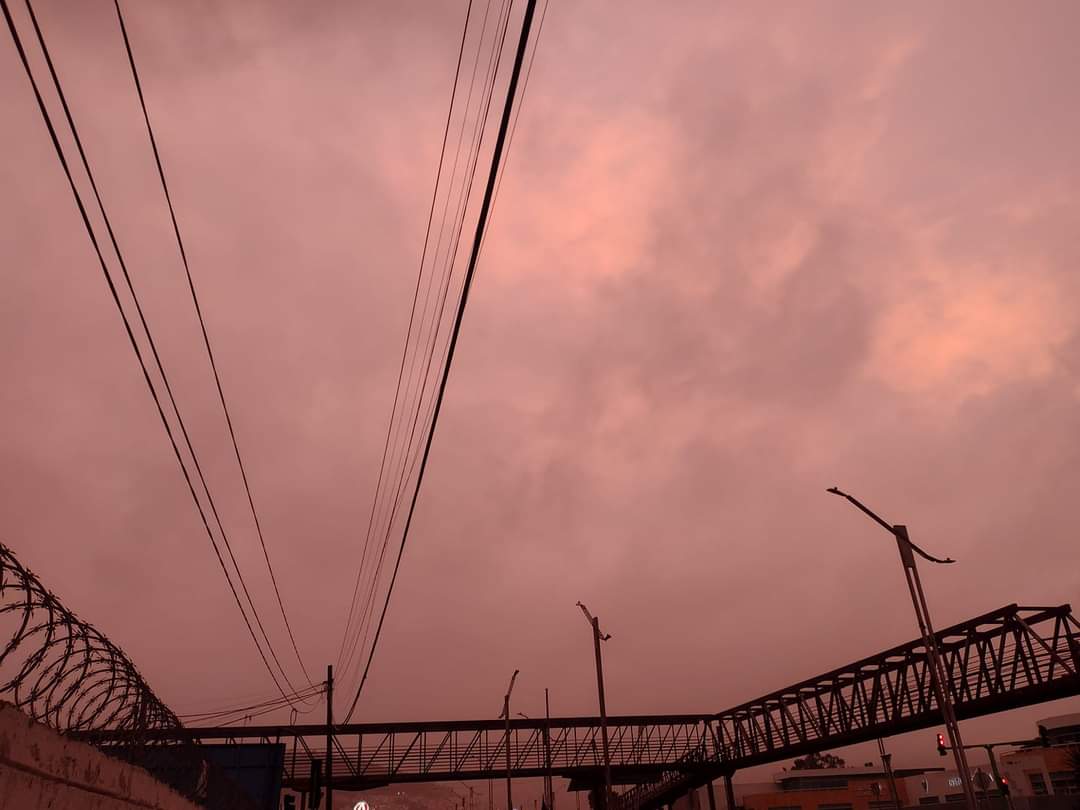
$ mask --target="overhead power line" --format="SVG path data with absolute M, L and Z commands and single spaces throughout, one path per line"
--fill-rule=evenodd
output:
M 372 617 L 378 593 L 378 586 L 397 513 L 407 480 L 411 480 L 414 464 L 409 463 L 418 420 L 430 377 L 431 362 L 445 310 L 446 296 L 457 252 L 454 234 L 460 239 L 468 196 L 465 192 L 467 176 L 470 191 L 479 155 L 480 135 L 487 117 L 498 61 L 496 57 L 502 51 L 509 17 L 510 0 L 504 0 L 493 33 L 492 51 L 485 70 L 487 91 L 482 91 L 470 148 L 471 157 L 467 160 L 451 226 L 440 289 L 429 327 L 430 342 L 424 340 L 424 323 L 446 227 L 463 139 L 475 86 L 477 69 L 487 30 L 491 4 L 488 0 L 479 39 L 452 167 L 433 255 L 433 265 L 420 311 L 421 317 L 414 345 L 412 329 L 408 330 L 404 352 L 406 357 L 413 348 L 403 398 L 408 404 L 413 387 L 413 378 L 421 352 L 420 343 L 427 343 L 427 360 L 416 383 L 418 390 L 415 408 L 407 408 L 412 415 L 390 423 L 387 435 L 393 434 L 388 468 L 391 479 L 400 454 L 400 468 L 395 486 L 387 490 L 365 538 L 365 550 L 373 537 L 383 537 L 357 626 L 346 653 L 344 670 L 346 681 L 351 680 L 353 656 L 365 648 L 370 634 Z M 425 273 L 422 262 L 418 274 L 418 283 Z M 460 58 L 454 81 L 459 80 Z M 404 414 L 407 404 L 403 404 L 398 414 Z M 430 225 L 425 239 L 430 238 Z M 454 116 L 452 102 L 450 116 Z
M 536 6 L 536 0 L 527 0 L 521 31 L 507 90 L 507 94 L 494 147 L 491 165 L 478 217 L 470 255 L 439 386 L 415 485 L 413 490 L 402 536 L 389 585 L 365 668 L 345 721 L 349 721 L 355 709 L 368 675 L 381 633 L 414 515 L 418 497 L 426 470 L 462 323 L 490 209 L 501 159 L 505 144 L 515 97 Z
M 221 721 L 227 718 L 235 717 L 239 719 L 271 712 L 289 705 L 288 701 L 283 696 L 259 701 L 251 704 L 210 711 L 176 715 L 180 720 L 186 723 L 200 723 L 205 724 L 211 721 Z M 301 699 L 307 699 L 325 692 L 326 688 L 325 682 L 307 687 L 287 697 Z M 314 710 L 314 706 L 299 714 L 307 714 Z
M 249 481 L 239 448 L 230 412 L 226 401 L 220 376 L 192 276 L 186 251 L 165 174 L 157 142 L 151 122 L 138 71 L 119 0 L 113 0 L 125 49 L 153 153 L 158 174 L 167 204 L 174 233 L 209 361 L 250 509 L 280 611 L 297 660 L 308 683 L 312 685 L 312 680 L 306 669 L 287 615 L 272 564 L 268 552 L 261 523 L 255 505 Z
M 411 334 L 415 319 L 424 265 L 426 261 L 432 224 L 437 201 L 450 126 L 457 92 L 458 82 L 472 8 L 472 0 L 469 0 L 457 61 L 449 108 L 440 151 L 440 156 L 428 219 L 417 282 L 414 291 L 407 334 Z M 338 665 L 342 663 L 349 632 L 354 619 L 356 604 L 376 510 L 382 488 L 384 471 L 386 464 L 392 430 L 400 399 L 401 387 L 408 351 L 407 341 L 401 359 L 390 420 L 383 448 L 379 474 L 373 499 L 367 534 L 365 541 L 338 659 Z
M 32 89 L 41 114 L 70 187 L 84 225 L 152 397 L 192 497 L 235 601 L 263 662 L 280 693 L 286 694 L 268 661 L 232 581 L 172 429 L 112 277 L 57 134 L 56 130 L 33 73 L 7 0 L 0 0 L 6 23 Z M 269 641 L 237 564 L 178 407 L 154 341 L 137 296 L 101 197 L 64 93 L 31 3 L 26 0 L 26 7 L 92 189 L 127 286 L 181 431 L 240 583 L 271 655 L 288 684 L 288 679 Z
M 471 154 L 458 195 L 455 218 L 450 230 L 438 303 L 433 311 L 430 340 L 426 350 L 426 360 L 418 382 L 420 387 L 402 450 L 401 467 L 385 527 L 376 576 L 381 572 L 399 512 L 403 506 L 408 482 L 412 481 L 420 456 L 423 436 L 416 433 L 421 424 L 420 418 L 429 386 L 433 381 L 431 373 L 435 354 L 443 329 L 449 290 L 460 247 L 467 212 L 471 198 L 484 134 L 488 124 L 495 87 L 509 26 L 512 0 L 504 0 L 494 32 L 494 45 L 488 61 L 485 83 L 487 90 L 482 92 L 473 132 Z M 367 648 L 378 592 L 374 582 L 368 595 L 363 636 L 359 649 Z M 436 401 L 432 396 L 424 421 L 425 431 L 431 427 Z M 440 369 L 445 364 L 448 339 L 440 356 Z M 467 109 L 463 119 L 463 131 L 467 113 Z
M 494 213 L 503 179 L 506 173 L 512 154 L 512 146 L 528 89 L 532 71 L 550 0 L 545 0 L 537 28 L 537 32 L 526 70 L 519 99 L 510 130 L 507 146 L 507 156 L 500 169 L 492 204 L 491 219 L 495 218 Z M 486 241 L 486 231 L 483 239 Z
M 479 95 L 479 106 L 475 116 L 470 148 L 448 233 L 446 228 L 463 140 L 476 82 L 477 70 L 487 28 L 491 5 L 488 1 L 474 60 L 469 90 L 458 135 L 458 141 L 434 255 L 434 264 L 428 282 L 422 313 L 426 316 L 444 234 L 448 237 L 437 301 L 430 317 L 429 339 L 425 341 L 422 323 L 417 333 L 409 373 L 410 380 L 405 393 L 408 401 L 414 370 L 421 353 L 420 344 L 426 344 L 426 357 L 416 383 L 418 389 L 411 417 L 402 419 L 397 425 L 391 453 L 391 469 L 401 452 L 396 485 L 376 520 L 375 533 L 382 541 L 358 627 L 346 659 L 346 680 L 353 680 L 352 654 L 361 653 L 358 668 L 371 633 L 384 562 L 408 482 L 412 480 L 419 457 L 418 428 L 431 377 L 432 363 L 446 314 L 447 294 L 459 252 L 460 240 L 478 164 L 483 133 L 487 125 L 498 70 L 508 30 L 512 0 L 503 0 L 492 34 L 492 46 L 485 71 L 484 88 Z M 423 424 L 429 425 L 435 402 L 432 396 Z M 445 349 L 440 359 L 440 369 L 445 359 Z

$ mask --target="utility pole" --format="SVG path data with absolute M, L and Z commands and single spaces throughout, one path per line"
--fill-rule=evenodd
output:
M 591 625 L 593 631 L 597 676 L 604 770 L 604 794 L 602 804 L 598 810 L 607 810 L 612 789 L 605 699 L 601 649 L 601 641 L 605 641 L 611 638 L 610 634 L 602 634 L 599 627 L 598 618 L 593 616 L 584 604 L 579 601 L 577 605 L 581 609 Z
M 951 559 L 939 559 L 932 557 L 910 541 L 906 526 L 898 524 L 889 524 L 852 496 L 832 487 L 828 492 L 845 498 L 895 537 L 918 625 L 926 650 L 932 688 L 942 713 L 945 726 L 954 750 L 954 755 L 966 802 L 971 810 L 977 810 L 977 802 L 971 775 L 964 748 L 936 638 L 914 556 L 916 552 L 931 562 L 945 564 L 956 562 Z
M 333 810 L 333 721 L 333 665 L 327 665 L 327 694 L 326 698 L 327 714 L 326 749 L 326 787 L 325 791 L 326 797 L 326 810 Z
M 554 810 L 552 771 L 552 765 L 550 743 L 550 717 L 549 690 L 545 686 L 545 723 L 544 732 L 545 766 L 546 771 L 545 775 L 544 786 L 545 800 L 546 810 Z
M 503 715 L 505 718 L 505 746 L 506 776 L 507 804 L 507 810 L 513 810 L 512 797 L 512 766 L 510 748 L 510 713 L 509 702 L 515 680 L 520 671 L 515 669 L 510 681 L 507 691 L 504 698 Z
M 292 762 L 290 768 L 290 774 L 295 780 L 296 776 L 297 737 L 294 732 L 293 738 L 292 757 Z M 290 726 L 294 726 L 297 714 L 296 708 L 295 707 L 290 710 Z
M 985 745 L 984 747 L 987 753 L 996 789 L 1000 792 L 1004 794 L 1009 810 L 1014 810 L 1011 793 L 1002 787 L 1003 783 L 1002 779 L 993 751 L 994 745 Z
M 895 778 L 891 763 L 891 754 L 886 753 L 883 740 L 880 736 L 877 741 L 884 769 L 886 773 L 890 788 L 891 794 L 896 810 L 902 810 L 899 796 L 897 790 Z

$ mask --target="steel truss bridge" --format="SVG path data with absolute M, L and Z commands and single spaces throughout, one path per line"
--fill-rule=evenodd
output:
M 927 653 L 921 639 L 885 651 L 722 712 L 696 715 L 613 716 L 607 719 L 613 783 L 634 786 L 614 800 L 612 810 L 649 810 L 742 768 L 938 725 L 942 716 L 930 685 Z M 451 721 L 334 725 L 332 740 L 334 789 L 365 789 L 392 783 L 493 779 L 506 776 L 506 744 L 510 746 L 511 771 L 515 777 L 540 777 L 547 773 L 572 780 L 572 786 L 595 788 L 603 783 L 600 726 L 597 716 L 512 720 L 508 736 L 503 720 Z M 1080 694 L 1080 626 L 1068 607 L 1021 607 L 1012 604 L 936 633 L 958 717 L 970 718 Z M 146 732 L 149 739 L 164 742 L 275 742 L 286 744 L 284 786 L 300 790 L 307 789 L 311 759 L 325 759 L 327 725 L 265 726 L 167 729 Z M 122 740 L 113 732 L 83 732 L 76 736 L 102 745 Z

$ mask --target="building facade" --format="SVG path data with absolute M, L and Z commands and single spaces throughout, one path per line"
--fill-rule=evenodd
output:
M 775 776 L 773 790 L 743 795 L 742 800 L 745 810 L 895 810 L 898 798 L 893 795 L 889 781 L 883 769 L 871 767 L 810 769 L 786 771 Z M 911 771 L 896 771 L 895 778 L 900 807 L 908 806 L 904 779 Z
M 1022 795 L 1043 796 L 1080 795 L 1080 782 L 1070 757 L 1070 752 L 1080 748 L 1080 713 L 1047 718 L 1038 723 L 1045 732 L 1045 745 L 1026 747 L 1000 755 L 1000 768 L 1009 781 L 1013 792 Z
M 776 774 L 771 782 L 752 785 L 735 785 L 737 806 L 746 810 L 895 810 L 898 804 L 903 809 L 963 803 L 964 797 L 961 779 L 956 771 L 943 768 L 895 768 L 896 797 L 892 794 L 889 781 L 883 769 L 869 765 L 862 768 L 839 768 L 791 770 Z M 1060 807 L 1072 807 L 1072 797 L 1077 797 L 1076 806 L 1080 808 L 1080 781 L 1069 752 L 1080 749 L 1080 717 L 1080 713 L 1047 718 L 1037 723 L 1043 731 L 1041 740 L 1008 752 L 995 751 L 999 771 L 1006 779 L 1015 805 L 1027 808 L 1042 807 L 1040 796 L 1071 800 Z M 977 797 L 989 808 L 1004 807 L 1004 800 L 993 778 L 993 769 L 978 748 L 968 752 Z

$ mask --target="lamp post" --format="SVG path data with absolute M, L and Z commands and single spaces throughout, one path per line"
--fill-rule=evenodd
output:
M 513 810 L 512 797 L 512 770 L 510 747 L 510 721 L 511 717 L 509 705 L 510 698 L 516 678 L 519 672 L 516 668 L 509 682 L 507 691 L 504 697 L 504 703 L 502 715 L 499 717 L 505 717 L 505 743 L 507 806 L 507 810 Z
M 610 761 L 608 737 L 601 650 L 601 641 L 605 641 L 611 638 L 610 634 L 602 634 L 599 627 L 598 618 L 593 616 L 584 604 L 579 601 L 577 605 L 582 611 L 591 625 L 594 641 L 597 677 L 604 769 L 604 793 L 600 810 L 607 810 L 612 787 L 611 782 Z
M 906 526 L 889 524 L 852 496 L 832 486 L 828 492 L 846 499 L 895 537 L 920 632 L 927 652 L 931 685 L 941 709 L 946 729 L 951 741 L 954 755 L 965 798 L 970 810 L 977 810 L 977 802 L 971 775 L 937 643 L 915 559 L 916 553 L 932 563 L 947 564 L 956 562 L 950 558 L 938 559 L 928 554 L 910 541 Z
M 891 754 L 886 752 L 884 745 L 883 739 L 879 737 L 877 741 L 882 762 L 889 784 L 891 796 L 896 810 L 901 810 L 901 802 L 898 793 L 894 773 L 891 764 Z

